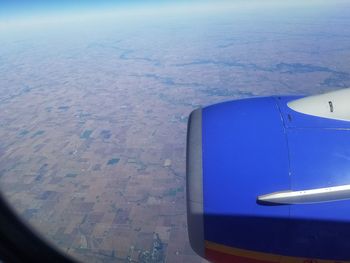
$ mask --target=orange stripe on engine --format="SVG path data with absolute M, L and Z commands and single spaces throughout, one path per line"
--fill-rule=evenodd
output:
M 315 259 L 295 257 L 285 256 L 276 254 L 266 253 L 248 250 L 236 248 L 208 241 L 205 241 L 205 254 L 206 258 L 212 262 L 217 262 L 224 263 L 228 262 L 237 263 L 350 263 L 350 261 L 343 261 L 329 260 Z
M 254 259 L 240 256 L 224 253 L 206 248 L 205 250 L 205 254 L 206 258 L 207 259 L 211 262 L 222 263 L 272 263 L 271 261 L 267 261 Z

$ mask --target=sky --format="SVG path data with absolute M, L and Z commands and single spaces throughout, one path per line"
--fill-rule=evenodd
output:
M 25 27 L 39 24 L 42 25 L 65 21 L 72 22 L 78 18 L 80 20 L 91 20 L 95 18 L 104 18 L 110 16 L 116 17 L 129 16 L 138 16 L 148 14 L 162 14 L 171 12 L 174 13 L 178 9 L 191 13 L 191 8 L 200 6 L 205 9 L 211 10 L 213 5 L 220 7 L 217 3 L 232 3 L 232 1 L 224 0 L 220 0 L 215 2 L 195 0 L 141 0 L 77 0 L 53 0 L 49 1 L 41 0 L 0 0 L 0 30 L 6 28 L 17 26 Z M 237 3 L 243 0 L 236 0 Z
M 218 0 L 214 1 L 206 0 L 119 0 L 54 0 L 47 1 L 43 0 L 0 0 L 0 29 L 8 28 L 14 26 L 18 26 L 25 27 L 39 24 L 40 25 L 65 22 L 72 22 L 77 20 L 93 20 L 94 18 L 123 17 L 127 16 L 135 18 L 147 15 L 154 16 L 165 16 L 183 14 L 187 14 L 191 16 L 205 12 L 207 13 L 218 14 L 218 11 L 222 11 L 245 7 L 255 7 L 261 4 L 274 3 L 279 0 L 252 0 L 248 1 L 242 0 Z
M 215 1 L 205 0 L 131 0 L 0 0 L 0 20 L 5 18 L 14 17 L 18 17 L 38 15 L 61 12 L 72 12 L 99 9 L 117 8 L 146 7 L 151 7 L 156 8 L 160 6 L 173 5 L 185 5 L 189 6 L 198 5 L 209 4 L 213 6 L 234 5 L 247 5 L 257 6 L 269 4 L 279 5 L 300 4 L 305 5 L 317 3 L 317 4 L 330 2 L 323 0 L 311 0 L 307 1 L 299 0 L 286 0 L 282 1 L 274 0 L 217 0 Z
M 254 10 L 258 13 L 264 14 L 266 10 L 273 8 L 279 13 L 284 10 L 294 9 L 296 7 L 300 9 L 311 8 L 319 9 L 319 7 L 334 6 L 342 3 L 346 3 L 347 0 L 337 0 L 332 2 L 325 0 L 282 0 L 217 0 L 213 1 L 207 0 L 0 0 L 0 31 L 4 28 L 8 30 L 14 26 L 41 25 L 64 21 L 69 22 L 75 21 L 76 18 L 88 20 L 92 18 L 129 16 L 138 17 L 145 15 L 161 15 L 165 16 L 169 15 L 188 14 L 191 16 L 205 12 L 211 14 L 217 14 L 222 11 L 227 12 L 234 9 L 240 11 Z
M 194 0 L 187 1 L 179 0 L 177 1 L 167 0 L 108 0 L 59 0 L 61 1 L 55 0 L 48 1 L 42 0 L 0 0 L 0 16 L 6 17 L 17 16 L 23 16 L 33 14 L 38 14 L 55 12 L 76 11 L 96 9 L 106 8 L 113 7 L 126 7 L 149 6 L 156 6 L 174 3 L 189 2 L 193 3 L 200 1 Z

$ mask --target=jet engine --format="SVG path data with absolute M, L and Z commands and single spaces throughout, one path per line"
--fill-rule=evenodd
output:
M 350 88 L 324 94 L 305 97 L 299 96 L 277 96 L 236 100 L 197 109 L 191 113 L 188 124 L 187 145 L 187 206 L 189 239 L 193 250 L 199 255 L 213 262 L 350 262 Z

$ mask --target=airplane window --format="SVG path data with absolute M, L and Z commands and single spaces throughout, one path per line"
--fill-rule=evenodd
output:
M 311 94 L 350 86 L 350 23 L 349 4 L 345 1 L 253 1 L 118 1 L 111 3 L 104 1 L 78 1 L 73 4 L 68 1 L 35 1 L 31 2 L 13 1 L 1 3 L 0 12 L 0 189 L 17 214 L 57 248 L 83 262 L 207 262 L 193 252 L 188 239 L 186 209 L 186 135 L 188 116 L 196 108 L 224 101 L 257 96 Z

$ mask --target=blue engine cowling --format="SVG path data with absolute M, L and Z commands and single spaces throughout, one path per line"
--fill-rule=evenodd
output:
M 330 119 L 299 113 L 289 108 L 287 103 L 300 97 L 264 97 L 226 102 L 195 110 L 190 116 L 189 120 L 187 142 L 187 199 L 189 236 L 192 248 L 201 256 L 217 262 L 286 262 L 308 262 L 304 260 L 329 260 L 329 262 L 343 262 L 350 259 L 350 200 L 277 205 L 259 203 L 257 199 L 261 195 L 283 191 L 296 191 L 350 184 L 350 122 Z

